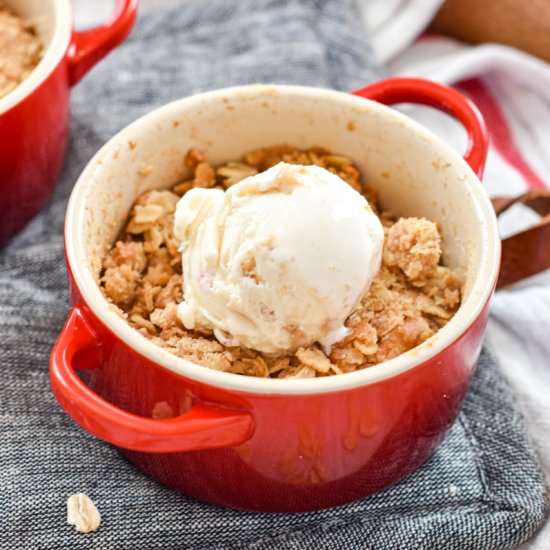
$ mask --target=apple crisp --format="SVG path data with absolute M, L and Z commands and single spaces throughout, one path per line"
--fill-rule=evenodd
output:
M 31 72 L 38 64 L 42 56 L 42 44 L 37 36 L 33 25 L 25 22 L 6 7 L 0 4 L 0 98 L 5 96 L 19 85 Z
M 441 264 L 441 236 L 435 223 L 422 218 L 399 218 L 387 211 L 380 211 L 376 188 L 362 185 L 360 172 L 350 159 L 317 147 L 305 150 L 281 145 L 249 151 L 240 161 L 232 161 L 214 169 L 209 163 L 205 155 L 194 149 L 188 151 L 183 160 L 194 177 L 178 183 L 169 190 L 152 190 L 140 196 L 133 205 L 125 227 L 104 260 L 100 284 L 104 296 L 130 325 L 155 344 L 178 356 L 211 369 L 238 374 L 274 378 L 309 378 L 350 372 L 372 366 L 395 357 L 419 345 L 445 325 L 457 310 L 460 303 L 460 281 L 456 274 Z M 245 178 L 268 169 L 280 162 L 320 166 L 336 174 L 366 198 L 381 220 L 385 234 L 381 269 L 359 304 L 345 322 L 351 333 L 333 346 L 328 357 L 317 344 L 285 355 L 273 356 L 242 347 L 225 347 L 216 340 L 212 333 L 186 330 L 177 316 L 177 306 L 182 300 L 182 268 L 178 242 L 173 234 L 173 217 L 177 202 L 184 193 L 194 187 L 226 189 Z

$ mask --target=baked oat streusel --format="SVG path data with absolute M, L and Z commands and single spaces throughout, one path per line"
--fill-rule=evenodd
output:
M 125 228 L 104 260 L 101 287 L 105 296 L 130 325 L 155 344 L 178 356 L 212 369 L 244 375 L 278 378 L 307 378 L 349 372 L 375 365 L 411 349 L 426 340 L 448 322 L 460 305 L 460 283 L 456 274 L 441 264 L 441 238 L 436 224 L 425 219 L 413 218 L 398 218 L 386 211 L 379 212 L 376 189 L 362 186 L 359 172 L 350 159 L 319 148 L 301 150 L 284 144 L 247 152 L 240 161 L 231 161 L 216 169 L 209 165 L 204 154 L 192 149 L 185 155 L 185 163 L 194 175 L 192 179 L 178 183 L 169 190 L 150 191 L 138 198 L 131 211 Z M 319 347 L 300 348 L 291 354 L 275 357 L 249 349 L 222 346 L 210 332 L 186 331 L 177 315 L 177 304 L 182 301 L 182 269 L 178 243 L 173 233 L 173 216 L 178 198 L 193 187 L 216 187 L 225 189 L 249 176 L 267 169 L 282 161 L 293 164 L 318 165 L 335 173 L 367 198 L 384 226 L 385 238 L 381 269 L 359 305 L 345 322 L 352 332 L 342 341 L 334 345 L 328 358 Z
M 40 61 L 42 54 L 42 44 L 32 25 L 25 22 L 10 10 L 0 4 L 0 98 L 5 96 L 19 85 L 30 73 Z

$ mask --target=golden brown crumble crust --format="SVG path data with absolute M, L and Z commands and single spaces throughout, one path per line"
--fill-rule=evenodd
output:
M 344 340 L 334 345 L 329 357 L 316 345 L 285 356 L 273 357 L 250 349 L 225 347 L 216 340 L 211 332 L 200 333 L 186 330 L 177 316 L 177 305 L 182 299 L 182 274 L 181 257 L 173 231 L 173 214 L 179 197 L 194 186 L 225 189 L 251 175 L 267 169 L 281 161 L 306 165 L 315 164 L 334 172 L 367 198 L 375 212 L 379 212 L 376 188 L 363 187 L 358 170 L 347 157 L 332 154 L 318 146 L 304 151 L 284 144 L 247 152 L 240 161 L 231 161 L 218 168 L 211 167 L 204 154 L 194 149 L 187 152 L 183 160 L 194 176 L 191 180 L 176 183 L 171 190 L 150 191 L 139 197 L 132 208 L 125 228 L 104 260 L 101 287 L 106 299 L 116 307 L 123 318 L 144 336 L 173 354 L 212 369 L 251 376 L 278 378 L 309 378 L 350 372 L 372 366 L 397 356 L 423 342 L 448 322 L 460 304 L 460 283 L 456 274 L 441 264 L 441 238 L 436 224 L 425 219 L 413 218 L 397 219 L 386 211 L 378 213 L 386 232 L 381 269 L 359 305 L 345 323 L 352 330 Z
M 39 62 L 42 56 L 43 47 L 32 24 L 28 24 L 0 3 L 0 99 L 14 89 L 26 78 Z

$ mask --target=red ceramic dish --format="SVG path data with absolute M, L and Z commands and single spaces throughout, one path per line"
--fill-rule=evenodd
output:
M 105 25 L 83 32 L 72 31 L 72 13 L 70 0 L 3 0 L 3 4 L 13 8 L 18 15 L 36 22 L 38 32 L 45 46 L 43 59 L 27 79 L 5 97 L 0 99 L 0 197 L 0 246 L 25 225 L 42 207 L 52 192 L 60 172 L 68 138 L 69 104 L 69 90 L 103 57 L 126 38 L 133 26 L 136 16 L 137 0 L 117 0 L 116 12 Z
M 302 511 L 334 506 L 361 498 L 401 480 L 432 455 L 458 414 L 477 360 L 498 271 L 500 245 L 494 212 L 479 182 L 488 146 L 484 124 L 475 108 L 456 91 L 437 84 L 411 79 L 393 79 L 362 89 L 354 95 L 305 87 L 253 85 L 211 92 L 177 101 L 145 116 L 111 139 L 89 164 L 74 189 L 66 218 L 66 249 L 74 308 L 51 355 L 51 385 L 59 404 L 85 429 L 121 448 L 130 460 L 156 479 L 188 495 L 217 505 L 263 511 Z M 151 344 L 113 313 L 97 286 L 102 257 L 114 239 L 135 197 L 147 190 L 183 178 L 181 156 L 191 145 L 207 151 L 213 164 L 233 158 L 255 147 L 285 142 L 305 147 L 319 145 L 354 158 L 368 181 L 380 187 L 382 203 L 405 215 L 425 216 L 442 224 L 446 263 L 464 277 L 462 305 L 451 321 L 426 343 L 386 363 L 350 374 L 306 380 L 267 380 L 218 372 L 184 361 Z M 426 103 L 451 113 L 465 124 L 470 140 L 466 161 L 426 129 L 382 104 L 403 101 Z M 153 169 L 144 177 L 143 165 Z

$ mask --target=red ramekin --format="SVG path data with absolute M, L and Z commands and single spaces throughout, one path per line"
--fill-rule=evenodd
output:
M 499 265 L 500 244 L 494 211 L 479 181 L 487 152 L 487 135 L 478 111 L 461 94 L 447 87 L 417 79 L 391 79 L 351 94 L 307 87 L 253 85 L 210 92 L 179 100 L 144 116 L 111 139 L 91 161 L 74 188 L 66 218 L 66 251 L 74 307 L 51 356 L 51 388 L 63 408 L 85 429 L 120 448 L 128 458 L 155 479 L 190 496 L 218 505 L 258 511 L 304 511 L 329 507 L 359 499 L 399 481 L 424 463 L 439 445 L 458 414 L 477 361 Z M 463 277 L 463 301 L 456 315 L 434 336 L 416 348 L 382 364 L 353 373 L 314 379 L 260 379 L 215 371 L 186 361 L 158 348 L 124 322 L 104 299 L 97 285 L 102 258 L 117 235 L 135 198 L 148 189 L 166 187 L 187 177 L 182 157 L 190 146 L 205 151 L 213 164 L 240 157 L 247 150 L 282 142 L 304 147 L 318 145 L 355 159 L 367 182 L 379 187 L 382 205 L 404 216 L 424 216 L 441 224 L 446 263 Z M 448 112 L 464 123 L 470 139 L 466 160 L 425 128 L 381 103 L 420 102 Z
M 117 0 L 115 14 L 102 26 L 82 32 L 73 31 L 71 0 L 2 0 L 4 4 L 26 20 L 34 21 L 38 33 L 44 44 L 44 55 L 37 67 L 18 87 L 0 100 L 0 246 L 23 227 L 42 207 L 51 194 L 60 172 L 67 144 L 69 115 L 69 90 L 102 58 L 125 39 L 132 29 L 136 16 L 137 0 Z

